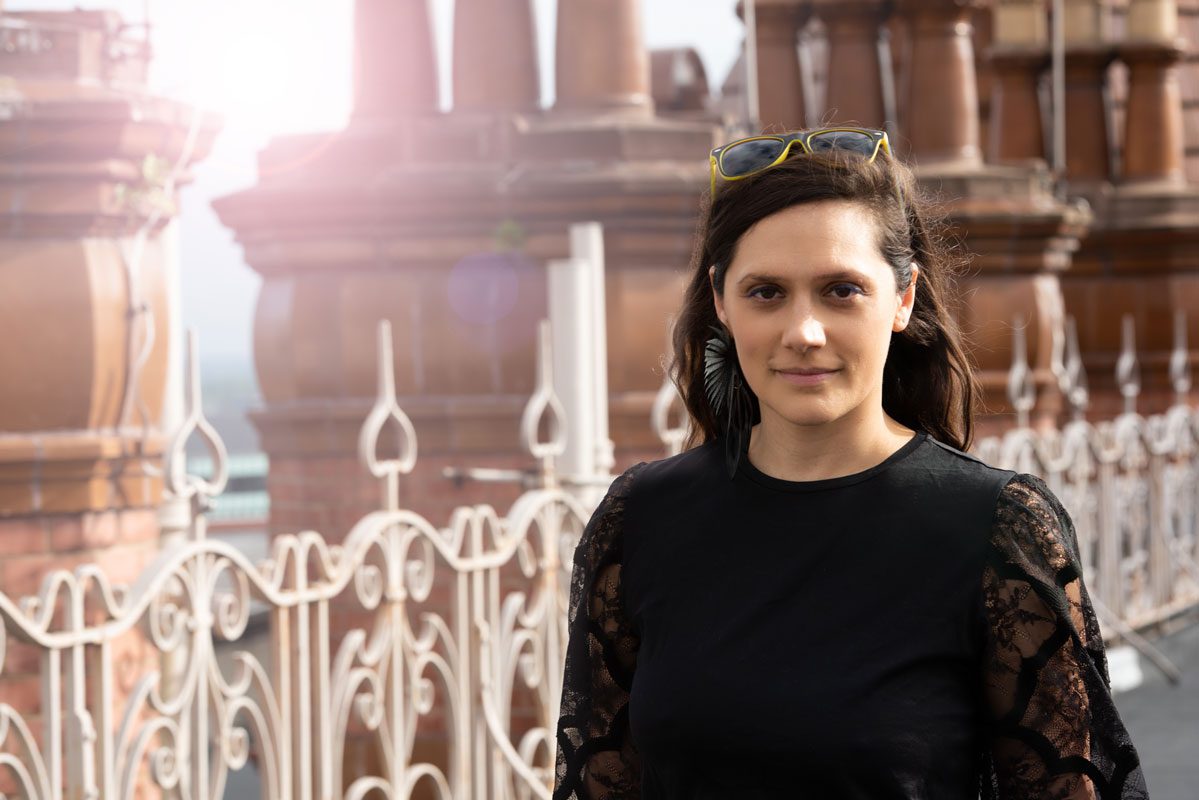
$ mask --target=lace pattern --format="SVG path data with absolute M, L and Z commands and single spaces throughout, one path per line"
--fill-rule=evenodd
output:
M 640 759 L 629 734 L 628 703 L 639 640 L 624 610 L 620 582 L 622 554 L 621 524 L 625 499 L 641 462 L 617 478 L 587 524 L 574 555 L 569 605 L 569 630 L 557 740 L 554 800 L 634 800 L 640 797 Z
M 1002 491 L 997 505 L 982 589 L 986 638 L 983 679 L 989 745 L 982 754 L 981 797 L 985 800 L 1134 800 L 1149 797 L 1137 754 L 1113 703 L 1107 662 L 1098 622 L 1082 577 L 1076 535 L 1070 517 L 1043 481 L 1034 475 L 1017 474 Z

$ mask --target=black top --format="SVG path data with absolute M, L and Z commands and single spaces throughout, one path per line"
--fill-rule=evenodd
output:
M 555 800 L 805 798 L 825 800 L 938 800 L 1149 797 L 1137 754 L 1111 700 L 1105 651 L 1081 570 L 1070 516 L 1039 477 L 997 469 L 921 433 L 877 466 L 852 475 L 802 483 L 761 473 L 743 455 L 735 479 L 728 478 L 720 445 L 714 441 L 668 459 L 634 465 L 616 479 L 586 527 L 574 557 L 554 793 Z

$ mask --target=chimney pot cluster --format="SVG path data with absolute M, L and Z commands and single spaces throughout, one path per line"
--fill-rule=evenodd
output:
M 642 39 L 640 0 L 559 0 L 556 52 L 557 108 L 575 111 L 602 111 L 628 108 L 647 113 L 652 110 L 649 55 Z M 493 113 L 533 111 L 540 106 L 540 75 L 531 0 L 456 0 L 453 36 L 453 69 L 454 109 L 463 111 Z M 402 117 L 436 112 L 439 80 L 427 0 L 356 0 L 354 81 L 356 117 Z

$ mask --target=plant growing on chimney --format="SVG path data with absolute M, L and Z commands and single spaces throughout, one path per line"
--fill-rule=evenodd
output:
M 142 161 L 138 181 L 133 184 L 123 182 L 116 185 L 114 193 L 114 200 L 118 209 L 127 216 L 147 218 L 156 214 L 162 217 L 168 217 L 177 214 L 176 200 L 167 189 L 172 168 L 171 162 L 163 157 L 152 153 L 146 155 Z

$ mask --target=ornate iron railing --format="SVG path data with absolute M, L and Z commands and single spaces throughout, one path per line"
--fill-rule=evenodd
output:
M 1174 345 L 1168 368 L 1176 403 L 1164 413 L 1145 417 L 1135 410 L 1141 387 L 1132 316 L 1123 318 L 1122 349 L 1116 365 L 1116 381 L 1124 401 L 1124 410 L 1113 419 L 1095 423 L 1087 421 L 1088 392 L 1073 319 L 1056 329 L 1052 370 L 1074 417 L 1060 429 L 1034 430 L 1029 425 L 1029 415 L 1036 401 L 1026 357 L 1022 325 L 1015 325 L 1014 361 L 1009 377 L 1009 399 L 1017 415 L 1017 426 L 1003 435 L 982 440 L 974 450 L 986 463 L 1041 475 L 1069 512 L 1076 530 L 1085 578 L 1107 639 L 1117 635 L 1132 644 L 1176 682 L 1180 676 L 1175 666 L 1135 632 L 1199 605 L 1199 410 L 1187 404 L 1191 383 L 1185 316 L 1180 311 L 1174 319 Z
M 9 639 L 34 644 L 41 657 L 40 728 L 0 700 L 0 774 L 28 798 L 130 798 L 146 783 L 179 798 L 222 798 L 230 774 L 253 762 L 263 798 L 406 798 L 418 793 L 437 798 L 549 798 L 572 551 L 591 510 L 566 484 L 591 485 L 595 477 L 564 480 L 554 465 L 565 449 L 561 408 L 553 389 L 548 326 L 541 327 L 537 389 L 522 420 L 523 447 L 539 463 L 536 482 L 504 516 L 485 505 L 457 509 L 444 528 L 398 506 L 398 482 L 417 462 L 416 432 L 396 400 L 389 326 L 379 331 L 379 390 L 359 440 L 359 458 L 381 485 L 381 508 L 364 516 L 338 545 L 311 531 L 275 538 L 270 560 L 254 565 L 238 549 L 206 535 L 204 510 L 225 485 L 225 448 L 202 414 L 194 336 L 189 339 L 187 418 L 170 449 L 165 474 L 170 494 L 191 501 L 195 519 L 189 540 L 165 549 L 130 588 L 113 586 L 95 565 L 47 575 L 37 596 L 16 602 L 0 593 L 0 658 Z M 1055 368 L 1077 417 L 1060 432 L 1029 429 L 1029 373 L 1018 341 L 1010 391 L 1021 424 L 1006 436 L 982 441 L 976 452 L 989 462 L 1041 474 L 1061 496 L 1076 522 L 1088 580 L 1108 631 L 1136 641 L 1135 628 L 1199 603 L 1196 491 L 1199 414 L 1182 401 L 1189 387 L 1184 342 L 1177 343 L 1173 374 L 1181 402 L 1166 414 L 1144 419 L 1136 413 L 1135 361 L 1129 329 L 1120 371 L 1130 406 L 1118 419 L 1096 425 L 1084 421 L 1086 395 L 1076 345 L 1068 335 Z M 132 635 L 151 647 L 155 661 L 123 688 L 116 679 L 116 643 Z M 343 774 L 347 743 L 355 737 L 369 739 L 382 764 L 377 774 Z M 667 453 L 677 452 L 684 434 L 669 422 L 675 399 L 664 386 L 651 415 Z M 207 442 L 216 474 L 208 478 L 185 474 L 184 451 L 193 435 Z M 444 735 L 446 758 L 436 763 L 414 757 L 418 728 Z M 395 459 L 377 459 L 376 444 L 388 424 L 399 431 L 401 445 Z M 517 690 L 532 698 L 532 712 L 513 713 Z M 268 635 L 253 643 L 251 619 L 265 619 Z M 537 439 L 543 415 L 549 415 L 551 439 Z M 348 608 L 362 625 L 341 626 Z
M 565 644 L 567 575 L 571 554 L 590 511 L 554 480 L 553 459 L 563 451 L 561 408 L 552 390 L 547 329 L 542 330 L 538 388 L 521 423 L 525 449 L 541 463 L 542 486 L 524 494 L 504 517 L 485 505 L 458 509 L 444 529 L 398 506 L 397 480 L 415 466 L 417 443 L 411 423 L 396 402 L 389 325 L 382 323 L 380 336 L 378 400 L 362 428 L 359 457 L 383 486 L 383 508 L 362 518 L 339 546 L 310 531 L 275 538 L 271 559 L 257 566 L 231 545 L 206 537 L 204 510 L 225 485 L 225 448 L 202 414 L 193 336 L 189 342 L 190 380 L 186 423 L 169 450 L 166 474 L 170 494 L 189 499 L 196 513 L 190 541 L 163 551 L 131 588 L 115 587 L 93 566 L 47 576 L 38 595 L 18 604 L 0 593 L 0 656 L 8 636 L 35 645 L 42 654 L 41 741 L 15 707 L 0 701 L 0 767 L 28 798 L 131 798 L 146 781 L 182 798 L 222 798 L 227 776 L 253 757 L 264 798 L 409 798 L 419 786 L 439 798 L 546 798 Z M 160 668 L 147 671 L 123 697 L 114 684 L 112 642 L 138 631 L 162 657 Z M 450 754 L 445 764 L 413 763 L 414 733 L 440 699 Z M 371 737 L 382 757 L 383 774 L 346 777 L 341 771 L 348 734 Z M 242 648 L 219 658 L 223 643 L 242 643 L 254 608 L 269 616 L 268 658 Z M 518 678 L 535 696 L 539 719 L 518 739 L 513 737 L 511 699 Z M 208 444 L 217 473 L 209 479 L 183 473 L 185 445 L 196 434 Z M 402 443 L 397 459 L 378 459 L 374 453 L 386 424 L 396 423 Z M 331 628 L 331 612 L 348 608 L 362 614 L 364 626 L 340 634 Z M 436 613 L 426 606 L 439 570 L 447 573 L 448 601 Z M 501 592 L 501 570 L 515 567 L 528 590 Z M 537 440 L 543 414 L 549 414 L 556 434 L 548 441 Z

